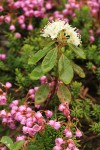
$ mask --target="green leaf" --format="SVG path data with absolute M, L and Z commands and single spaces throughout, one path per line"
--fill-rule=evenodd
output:
M 75 52 L 73 53 L 75 53 L 80 57 L 84 59 L 86 58 L 85 55 L 84 51 L 78 47 L 72 44 L 68 44 L 71 50 Z
M 71 100 L 71 94 L 69 90 L 64 84 L 60 83 L 58 86 L 58 88 L 57 95 L 61 103 L 68 102 L 72 101 Z
M 50 50 L 45 57 L 42 63 L 42 69 L 44 73 L 45 73 L 51 70 L 54 66 L 56 62 L 57 56 L 57 48 Z
M 3 136 L 0 142 L 4 144 L 11 150 L 12 150 L 13 144 L 13 143 L 12 139 L 7 136 Z
M 21 140 L 15 143 L 14 144 L 12 150 L 20 150 L 24 143 L 24 142 L 25 141 Z
M 52 46 L 54 42 L 49 43 L 46 47 L 44 47 L 41 51 L 40 49 L 37 53 L 33 54 L 34 55 L 30 57 L 28 61 L 28 64 L 33 65 L 37 63 L 40 59 L 44 57 L 51 48 L 51 44 Z
M 82 68 L 73 62 L 71 62 L 72 65 L 75 72 L 82 78 L 86 77 L 85 76 L 85 74 Z
M 65 84 L 69 84 L 71 81 L 73 77 L 73 69 L 71 64 L 69 60 L 66 56 L 62 54 L 59 60 L 58 66 L 59 76 L 60 80 L 62 80 Z
M 47 98 L 49 93 L 49 85 L 48 84 L 44 84 L 43 86 L 42 84 L 36 92 L 35 95 L 35 104 L 40 104 L 44 102 Z
M 40 78 L 44 73 L 43 72 L 40 65 L 36 67 L 29 75 L 29 76 L 31 80 L 36 80 Z

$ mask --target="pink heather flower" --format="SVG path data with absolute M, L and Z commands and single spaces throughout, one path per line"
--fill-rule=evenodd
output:
M 35 124 L 32 129 L 33 129 L 34 132 L 39 132 L 41 130 L 41 126 L 40 126 L 37 124 Z
M 35 95 L 33 94 L 30 96 L 33 101 L 35 99 Z
M 23 23 L 23 25 L 22 23 L 20 27 L 23 29 L 27 28 L 26 27 L 26 24 Z
M 23 125 L 27 124 L 26 123 L 26 117 L 23 117 L 21 121 L 20 119 L 21 122 L 19 122 Z
M 53 150 L 61 150 L 63 149 L 59 146 L 55 146 L 54 145 Z
M 7 118 L 3 118 L 2 121 L 2 123 L 7 123 L 8 119 L 7 121 Z
M 21 34 L 17 32 L 16 31 L 15 36 L 18 40 L 19 39 L 21 38 Z
M 6 105 L 6 100 L 7 102 L 6 96 L 2 95 L 0 95 L 0 105 Z
M 12 130 L 16 129 L 16 127 L 14 123 L 10 123 L 9 126 L 9 128 L 13 129 Z
M 14 105 L 18 105 L 19 101 L 20 100 L 15 100 L 12 102 Z
M 60 145 L 64 144 L 64 142 L 62 138 L 56 138 L 55 141 L 55 145 L 58 146 L 62 146 Z
M 2 12 L 4 10 L 2 6 L 0 6 L 0 12 Z
M 55 83 L 53 80 L 50 84 L 49 82 L 49 87 L 54 87 Z
M 19 105 L 19 111 L 25 111 L 26 110 L 26 106 L 25 105 L 21 105 L 20 107 Z
M 7 150 L 5 146 L 0 148 L 2 149 L 0 150 Z
M 31 136 L 35 135 L 37 133 L 33 131 L 33 128 L 28 128 L 28 134 Z
M 40 88 L 38 87 L 36 87 L 34 88 L 35 92 Z
M 66 137 L 68 138 L 72 138 L 72 133 L 70 129 L 66 128 L 64 131 Z
M 46 110 L 45 113 L 46 117 L 49 118 L 53 115 L 52 111 L 48 110 Z
M 13 106 L 12 109 L 13 110 L 17 111 L 18 110 L 18 106 Z
M 92 44 L 95 40 L 95 37 L 94 36 L 90 36 L 90 41 Z
M 75 145 L 73 140 L 71 139 L 69 139 L 68 142 L 68 148 L 73 149 L 71 148 L 75 148 Z
M 12 84 L 10 82 L 6 82 L 5 87 L 8 89 L 12 87 Z
M 6 54 L 0 54 L 0 59 L 2 60 L 6 60 Z
M 50 120 L 48 123 L 50 126 L 57 130 L 61 127 L 61 126 L 60 122 L 56 122 L 55 120 Z
M 4 18 L 5 22 L 6 24 L 7 22 L 7 24 L 11 22 L 11 17 L 9 16 L 5 16 L 5 20 Z
M 63 110 L 67 108 L 63 105 L 65 104 L 60 104 L 58 110 L 61 111 L 65 111 Z
M 82 132 L 77 128 L 76 133 L 75 131 L 75 136 L 80 138 L 82 136 Z
M 5 117 L 7 114 L 5 110 L 1 110 L 0 113 L 0 117 Z
M 23 126 L 22 130 L 24 134 L 27 134 L 28 132 L 28 127 L 24 126 Z
M 9 30 L 14 31 L 16 30 L 15 26 L 12 24 L 11 26 L 10 24 Z
M 36 119 L 40 119 L 42 116 L 42 115 L 38 110 L 37 114 L 36 112 L 34 116 L 36 117 Z
M 53 127 L 55 123 L 55 120 L 50 120 L 48 123 L 49 125 Z
M 35 108 L 39 109 L 41 105 L 36 105 L 35 103 Z
M 27 26 L 27 30 L 31 30 L 29 31 L 33 30 L 33 26 L 34 25 L 30 24 Z
M 47 77 L 46 76 L 42 76 L 40 79 L 42 85 L 43 84 L 47 82 Z
M 26 136 L 22 135 L 20 137 L 19 135 L 16 139 L 16 141 L 25 140 Z
M 28 93 L 31 94 L 29 95 L 35 94 L 35 90 L 33 89 L 29 89 Z
M 33 123 L 33 122 L 30 121 L 26 123 L 27 128 L 28 127 L 32 127 Z
M 46 9 L 49 10 L 53 7 L 52 6 L 51 2 L 48 1 L 46 4 Z
M 28 113 L 32 112 L 32 109 L 29 107 L 28 106 L 26 110 Z
M 11 115 L 15 115 L 16 114 L 16 110 L 11 109 L 13 110 L 11 110 Z

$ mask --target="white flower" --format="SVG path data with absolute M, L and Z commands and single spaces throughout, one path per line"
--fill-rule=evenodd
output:
M 57 38 L 58 35 L 60 31 L 62 31 L 65 27 L 65 21 L 58 20 L 56 21 L 54 23 L 54 20 L 51 24 L 50 21 L 44 28 L 42 36 L 45 37 L 51 37 L 52 40 L 56 38 Z
M 57 20 L 50 23 L 50 21 L 44 28 L 42 35 L 44 37 L 49 37 L 53 40 L 57 38 L 59 33 L 60 33 L 60 31 L 64 30 L 66 38 L 67 38 L 67 43 L 68 43 L 72 44 L 76 46 L 80 45 L 81 41 L 80 36 L 76 31 L 76 28 L 72 28 L 69 24 L 64 21 L 60 20 Z

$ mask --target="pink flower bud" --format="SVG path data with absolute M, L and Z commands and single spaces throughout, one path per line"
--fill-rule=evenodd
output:
M 18 136 L 16 139 L 16 141 L 25 140 L 26 136 L 22 135 L 23 136 Z
M 37 114 L 36 112 L 34 116 L 36 117 L 36 119 L 40 119 L 42 116 L 42 115 L 38 110 Z
M 90 41 L 92 44 L 95 40 L 94 36 L 90 36 Z
M 75 132 L 76 137 L 79 137 L 79 139 L 82 135 L 82 133 L 77 127 L 76 134 Z
M 70 129 L 66 128 L 64 131 L 65 134 L 67 138 L 72 138 L 72 133 Z
M 28 132 L 28 127 L 24 126 L 23 126 L 22 130 L 24 134 L 27 134 Z
M 12 84 L 10 82 L 6 82 L 5 87 L 8 89 L 12 87 Z
M 13 25 L 10 25 L 9 30 L 14 31 L 16 30 L 15 25 L 11 24 Z
M 34 25 L 30 24 L 27 26 L 27 30 L 31 31 L 32 29 L 33 31 L 33 26 Z
M 55 146 L 54 145 L 53 150 L 61 150 L 63 149 L 59 146 Z
M 5 20 L 4 18 L 5 22 L 6 24 L 7 22 L 7 24 L 11 22 L 11 17 L 9 16 L 5 16 Z
M 40 88 L 38 87 L 34 87 L 35 92 Z
M 49 118 L 53 115 L 52 111 L 46 110 L 45 113 L 46 117 Z
M 55 145 L 57 146 L 61 146 L 64 142 L 62 138 L 56 138 L 55 141 Z
M 63 110 L 67 108 L 62 104 L 60 104 L 58 110 L 61 111 L 65 111 Z
M 35 94 L 35 90 L 34 89 L 30 89 L 28 92 L 30 95 Z
M 56 122 L 54 126 L 54 127 L 57 131 L 61 126 L 60 122 Z
M 1 60 L 5 60 L 6 58 L 6 54 L 0 54 L 0 58 Z
M 2 5 L 1 7 L 0 5 L 0 12 L 2 12 L 4 10 Z
M 21 34 L 17 32 L 16 31 L 15 36 L 18 40 L 19 39 L 21 38 Z

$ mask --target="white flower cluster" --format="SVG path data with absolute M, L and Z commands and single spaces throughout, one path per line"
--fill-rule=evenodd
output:
M 56 39 L 60 31 L 64 30 L 65 31 L 65 35 L 67 39 L 67 43 L 68 43 L 72 44 L 76 46 L 80 45 L 81 41 L 80 36 L 76 31 L 76 28 L 72 28 L 69 24 L 64 21 L 60 20 L 57 20 L 50 23 L 50 21 L 44 28 L 42 35 L 44 37 L 49 37 L 53 40 Z

